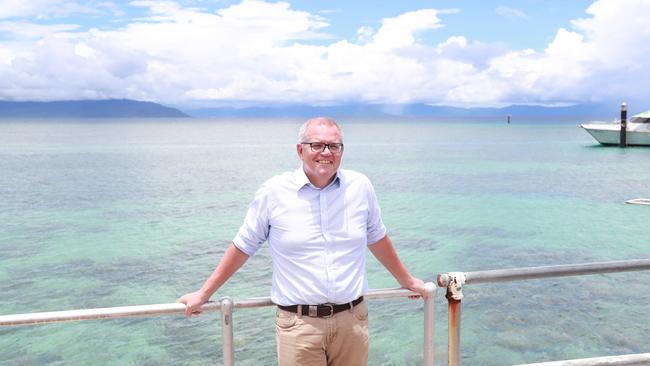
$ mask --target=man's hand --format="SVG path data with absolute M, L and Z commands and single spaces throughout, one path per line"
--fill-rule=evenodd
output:
M 418 278 L 412 276 L 402 263 L 399 258 L 388 235 L 386 236 L 368 247 L 372 253 L 394 277 L 402 287 L 418 293 L 420 295 L 413 295 L 408 297 L 412 299 L 417 299 L 421 297 L 426 298 L 428 297 L 424 282 Z
M 185 314 L 188 317 L 201 314 L 200 307 L 209 300 L 202 292 L 198 291 L 196 292 L 188 293 L 179 298 L 176 302 L 178 303 L 182 303 L 186 305 Z
M 425 299 L 429 297 L 425 286 L 425 282 L 418 278 L 411 276 L 408 281 L 400 285 L 405 288 L 415 292 L 419 293 L 420 295 L 409 296 L 410 299 L 417 299 L 421 297 Z
M 198 315 L 201 313 L 200 309 L 201 305 L 205 304 L 210 298 L 221 286 L 227 280 L 245 263 L 249 256 L 235 246 L 234 243 L 231 243 L 225 253 L 220 262 L 210 276 L 205 282 L 199 291 L 186 294 L 179 298 L 176 302 L 185 304 L 186 308 L 185 312 L 186 316 Z

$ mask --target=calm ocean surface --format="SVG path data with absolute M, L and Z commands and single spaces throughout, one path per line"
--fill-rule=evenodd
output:
M 239 227 L 255 190 L 268 177 L 299 166 L 294 146 L 299 120 L 239 120 L 73 121 L 0 121 L 0 314 L 6 314 L 173 302 L 182 294 L 199 287 L 211 271 Z M 383 121 L 359 120 L 343 121 L 346 147 L 342 167 L 364 172 L 374 183 L 388 228 L 402 259 L 416 276 L 431 280 L 438 273 L 642 258 L 650 257 L 650 206 L 624 205 L 629 198 L 650 197 L 650 148 L 601 147 L 576 125 L 581 121 L 516 121 L 509 126 L 502 121 L 434 121 L 398 119 Z M 650 272 L 630 273 L 466 286 L 463 293 L 462 354 L 464 365 L 502 365 L 631 353 L 650 352 Z M 0 365 L 204 365 L 221 363 L 221 333 L 218 312 L 195 318 L 168 316 L 0 328 Z M 422 362 L 422 302 L 405 299 L 372 300 L 370 365 L 413 365 Z M 274 308 L 241 309 L 234 313 L 236 360 L 237 365 L 275 365 Z M 239 298 L 268 296 L 271 270 L 268 248 L 263 248 L 215 295 Z M 436 364 L 446 365 L 446 302 L 440 292 L 437 301 Z M 373 258 L 369 259 L 370 288 L 396 287 L 393 278 Z

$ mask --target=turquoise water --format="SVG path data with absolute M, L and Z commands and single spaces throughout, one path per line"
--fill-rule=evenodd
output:
M 174 302 L 179 295 L 199 287 L 213 268 L 240 225 L 253 192 L 267 177 L 299 166 L 294 146 L 299 120 L 238 120 L 118 121 L 0 121 L 0 314 Z M 494 121 L 360 120 L 344 121 L 346 149 L 342 166 L 366 173 L 375 185 L 385 219 L 401 258 L 415 275 L 433 280 L 435 273 L 643 258 L 650 257 L 650 207 L 622 203 L 631 198 L 650 197 L 650 148 L 601 147 L 576 125 L 579 121 L 517 121 L 510 125 Z M 465 365 L 502 365 L 650 351 L 647 346 L 650 323 L 649 273 L 631 273 L 465 286 L 462 325 L 462 352 Z M 221 332 L 217 313 L 191 318 L 167 316 L 0 328 L 0 365 L 204 365 L 221 363 Z M 371 301 L 371 365 L 410 365 L 421 363 L 422 302 L 393 299 Z M 237 365 L 275 364 L 273 308 L 237 310 L 234 316 Z M 268 296 L 270 283 L 269 251 L 264 247 L 215 296 L 227 295 L 237 298 Z M 440 293 L 437 302 L 436 364 L 446 365 L 446 302 Z M 394 287 L 397 283 L 373 258 L 369 260 L 370 288 Z

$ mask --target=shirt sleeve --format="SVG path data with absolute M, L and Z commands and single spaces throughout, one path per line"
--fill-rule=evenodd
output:
M 233 241 L 234 245 L 243 252 L 250 256 L 254 255 L 261 246 L 268 238 L 270 225 L 269 224 L 269 189 L 264 184 L 256 193 L 249 207 L 243 223 Z
M 386 236 L 387 230 L 383 222 L 381 215 L 381 210 L 373 187 L 370 181 L 368 179 L 367 184 L 368 210 L 367 231 L 367 241 L 368 245 L 374 244 Z

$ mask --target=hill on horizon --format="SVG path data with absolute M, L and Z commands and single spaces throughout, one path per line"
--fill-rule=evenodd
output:
M 438 106 L 423 104 L 353 104 L 326 106 L 299 105 L 269 106 L 198 108 L 191 109 L 167 107 L 157 103 L 122 99 L 101 100 L 54 101 L 48 102 L 22 101 L 0 101 L 0 118 L 172 118 L 187 118 L 191 117 L 206 118 L 242 117 L 252 118 L 285 117 L 308 118 L 315 116 L 350 117 L 442 117 L 454 118 L 483 117 L 505 118 L 509 115 L 513 118 L 522 117 L 559 117 L 604 118 L 611 119 L 618 116 L 620 106 L 611 104 L 580 104 L 554 107 L 530 105 L 513 105 L 501 108 L 489 107 L 464 108 L 449 106 Z M 629 115 L 633 115 L 632 110 Z
M 177 109 L 164 106 L 156 103 L 122 99 L 111 99 L 107 100 L 88 100 L 43 102 L 27 101 L 16 102 L 12 101 L 0 101 L 0 118 L 189 118 L 187 114 Z
M 348 117 L 455 117 L 500 117 L 504 118 L 508 116 L 517 117 L 574 117 L 615 118 L 619 113 L 619 106 L 602 104 L 581 104 L 553 107 L 529 105 L 513 105 L 501 108 L 487 107 L 464 108 L 449 106 L 436 106 L 424 104 L 350 104 L 346 105 L 324 106 L 297 105 L 289 106 L 259 106 L 239 108 L 233 107 L 201 108 L 184 110 L 191 116 L 208 118 L 213 117 L 300 117 L 307 118 L 315 116 Z

